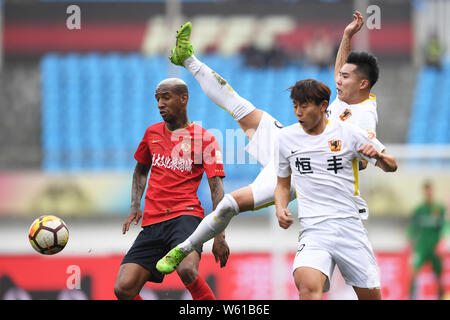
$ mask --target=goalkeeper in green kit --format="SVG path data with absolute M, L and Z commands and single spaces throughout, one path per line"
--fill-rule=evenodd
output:
M 442 236 L 442 231 L 445 221 L 445 208 L 443 204 L 434 201 L 433 196 L 433 188 L 430 182 L 426 182 L 423 186 L 424 196 L 424 202 L 417 206 L 413 213 L 413 216 L 408 229 L 408 236 L 412 242 L 413 250 L 413 257 L 412 262 L 413 272 L 410 290 L 410 299 L 415 299 L 416 290 L 415 283 L 416 277 L 421 268 L 426 262 L 431 261 L 433 270 L 438 280 L 439 299 L 443 299 L 443 287 L 441 279 L 442 269 L 442 264 L 441 257 L 436 254 L 436 248 Z

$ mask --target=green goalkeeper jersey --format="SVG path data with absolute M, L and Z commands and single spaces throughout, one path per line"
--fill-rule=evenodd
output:
M 430 203 L 422 203 L 415 209 L 409 228 L 408 233 L 413 242 L 414 250 L 417 251 L 432 251 L 440 240 L 441 234 L 445 220 L 445 208 L 442 204 L 435 202 Z

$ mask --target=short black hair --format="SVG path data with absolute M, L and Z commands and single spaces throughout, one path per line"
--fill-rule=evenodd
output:
M 290 95 L 291 99 L 295 100 L 301 103 L 305 103 L 312 102 L 316 105 L 320 105 L 324 101 L 330 101 L 331 91 L 327 85 L 323 83 L 313 79 L 306 79 L 304 80 L 297 81 L 295 85 L 288 89 L 291 91 Z
M 357 67 L 356 71 L 362 74 L 365 79 L 369 80 L 369 85 L 371 89 L 374 86 L 378 79 L 379 75 L 379 70 L 378 61 L 376 57 L 371 54 L 367 52 L 356 52 L 352 51 L 346 59 L 346 63 L 355 64 Z
M 188 87 L 186 85 L 182 84 L 175 84 L 177 85 L 173 85 L 172 89 L 172 93 L 173 92 L 179 96 L 186 94 L 188 94 Z
M 157 87 L 156 90 L 157 91 L 159 90 L 161 86 L 164 86 L 169 90 L 175 94 L 179 96 L 186 94 L 188 95 L 188 88 L 185 82 L 182 80 L 178 78 L 167 78 L 160 82 Z

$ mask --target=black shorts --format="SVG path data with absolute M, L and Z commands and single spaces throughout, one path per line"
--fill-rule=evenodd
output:
M 135 263 L 140 265 L 150 271 L 150 276 L 148 280 L 152 282 L 161 283 L 165 275 L 156 270 L 156 263 L 174 247 L 187 239 L 195 230 L 202 220 L 200 217 L 189 215 L 183 215 L 172 219 L 143 227 L 133 244 L 124 257 L 121 264 L 130 263 Z M 197 252 L 201 255 L 202 251 L 202 246 Z

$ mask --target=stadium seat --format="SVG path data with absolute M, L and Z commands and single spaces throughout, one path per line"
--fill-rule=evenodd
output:
M 107 54 L 91 53 L 85 55 L 75 54 L 61 55 L 51 54 L 44 56 L 41 62 L 42 78 L 42 134 L 41 139 L 44 153 L 42 166 L 44 170 L 52 171 L 65 170 L 130 170 L 134 164 L 133 154 L 147 127 L 156 122 L 162 121 L 156 106 L 154 91 L 159 82 L 169 76 L 170 64 L 165 54 L 146 57 L 140 54 Z M 319 71 L 314 68 L 303 68 L 288 66 L 284 68 L 259 70 L 246 67 L 241 56 L 234 55 L 225 57 L 218 54 L 205 54 L 198 57 L 225 78 L 240 95 L 271 114 L 286 125 L 297 121 L 292 113 L 292 105 L 287 88 L 300 79 L 317 76 L 332 82 L 332 70 Z M 190 92 L 188 114 L 191 121 L 198 121 L 203 127 L 216 133 L 218 138 L 223 145 L 224 159 L 229 155 L 236 163 L 238 153 L 244 149 L 245 137 L 237 147 L 238 134 L 242 134 L 240 127 L 226 111 L 219 108 L 205 95 L 200 86 L 190 73 L 183 68 L 176 67 L 180 77 L 186 81 Z M 227 176 L 231 179 L 242 179 L 242 170 L 255 177 L 261 167 L 256 164 L 249 164 L 249 156 L 244 152 L 244 163 L 226 165 Z
M 449 127 L 450 113 L 450 94 L 447 88 L 450 86 L 450 68 L 447 67 L 446 59 L 443 64 L 443 68 L 439 71 L 431 67 L 425 66 L 418 72 L 416 81 L 417 85 L 414 95 L 413 103 L 411 107 L 411 112 L 407 136 L 408 143 L 423 144 L 429 143 L 434 144 L 448 144 L 450 141 Z

